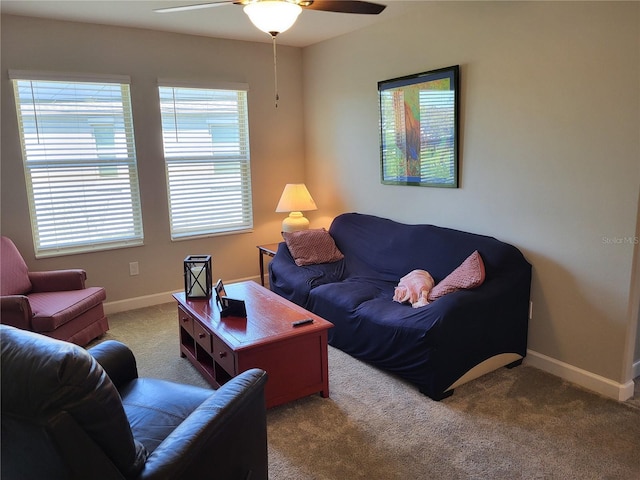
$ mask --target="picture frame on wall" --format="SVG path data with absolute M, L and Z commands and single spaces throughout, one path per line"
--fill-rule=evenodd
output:
M 458 188 L 459 162 L 459 112 L 460 108 L 459 65 L 444 68 L 378 82 L 380 123 L 381 180 L 383 184 L 453 188 Z

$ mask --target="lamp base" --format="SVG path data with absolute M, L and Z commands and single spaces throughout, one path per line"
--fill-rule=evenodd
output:
M 301 212 L 291 212 L 288 217 L 285 218 L 282 223 L 282 232 L 292 232 L 309 229 L 309 219 L 305 218 Z

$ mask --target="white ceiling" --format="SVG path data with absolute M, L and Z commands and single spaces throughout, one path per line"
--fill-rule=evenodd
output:
M 0 0 L 0 13 L 100 24 L 142 28 L 222 38 L 261 42 L 271 42 L 271 37 L 253 26 L 239 5 L 228 4 L 211 8 L 162 14 L 154 12 L 154 9 L 208 2 L 205 0 L 32 0 Z M 401 1 L 395 0 L 373 0 L 388 7 L 379 15 L 363 15 L 304 10 L 292 28 L 278 36 L 278 44 L 303 47 L 359 29 L 409 12 L 422 2 L 418 0 Z

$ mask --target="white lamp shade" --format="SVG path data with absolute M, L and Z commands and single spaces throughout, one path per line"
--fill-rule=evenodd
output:
M 318 209 L 306 186 L 302 184 L 286 184 L 278 204 L 276 208 L 276 212 L 296 212 L 316 210 Z
M 252 23 L 259 29 L 266 33 L 273 35 L 284 32 L 290 28 L 295 22 L 302 9 L 299 5 L 283 0 L 267 0 L 263 1 L 258 1 L 247 4 L 244 8 L 244 12 L 248 15 Z

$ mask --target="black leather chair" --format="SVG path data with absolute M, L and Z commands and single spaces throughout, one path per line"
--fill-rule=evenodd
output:
M 1 475 L 3 479 L 164 479 L 192 479 L 255 480 L 268 478 L 266 415 L 264 392 L 267 374 L 259 369 L 249 370 L 234 378 L 216 391 L 149 378 L 138 378 L 135 359 L 131 351 L 119 341 L 104 341 L 88 351 L 76 345 L 0 324 L 1 411 Z

